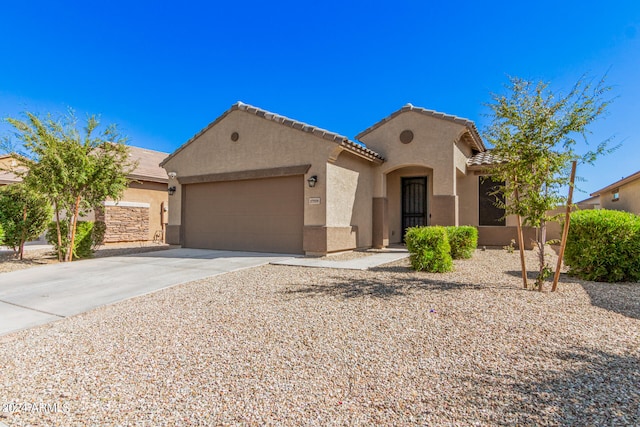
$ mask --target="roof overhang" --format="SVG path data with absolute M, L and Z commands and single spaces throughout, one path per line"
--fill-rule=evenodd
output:
M 388 116 L 356 135 L 356 139 L 361 139 L 368 134 L 391 120 L 401 114 L 408 112 L 414 112 L 439 119 L 449 121 L 466 127 L 469 131 L 470 137 L 469 141 L 472 148 L 477 151 L 482 152 L 487 150 L 474 122 L 468 119 L 463 118 L 419 107 L 416 107 L 411 104 L 406 104 L 405 106 Z
M 251 114 L 264 119 L 304 132 L 309 133 L 319 138 L 338 144 L 347 151 L 358 156 L 375 163 L 382 163 L 385 159 L 379 154 L 374 151 L 367 148 L 364 144 L 349 140 L 348 138 L 339 134 L 323 129 L 292 119 L 240 102 L 237 102 L 229 109 L 196 134 L 161 162 L 159 166 L 163 166 L 170 160 L 195 140 L 217 124 L 234 111 L 240 111 Z
M 624 185 L 628 184 L 632 182 L 640 179 L 640 171 L 639 171 L 631 175 L 615 182 L 589 195 L 593 197 L 601 195 L 601 194 L 611 192 Z

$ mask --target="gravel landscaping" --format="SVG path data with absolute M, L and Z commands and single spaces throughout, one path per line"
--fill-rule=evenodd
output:
M 563 275 L 559 291 L 553 294 L 521 290 L 518 255 L 501 250 L 476 251 L 473 259 L 455 262 L 455 272 L 443 274 L 414 273 L 404 260 L 368 271 L 307 268 L 269 265 L 205 279 L 150 294 L 41 327 L 0 337 L 0 364 L 3 368 L 0 421 L 10 426 L 45 425 L 74 426 L 309 425 L 420 425 L 449 426 L 640 425 L 640 284 L 604 284 L 578 281 Z M 534 253 L 528 253 L 530 269 L 536 265 Z

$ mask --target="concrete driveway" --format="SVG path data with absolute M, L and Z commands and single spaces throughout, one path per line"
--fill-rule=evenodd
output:
M 291 258 L 291 255 L 279 254 L 188 249 L 173 249 L 164 251 L 55 264 L 0 274 L 0 335 L 46 323 L 77 314 L 102 306 L 194 280 Z

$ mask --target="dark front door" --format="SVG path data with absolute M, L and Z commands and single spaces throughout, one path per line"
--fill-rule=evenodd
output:
M 402 220 L 403 240 L 404 242 L 404 234 L 407 228 L 417 226 L 427 226 L 427 177 L 413 177 L 411 178 L 402 178 Z

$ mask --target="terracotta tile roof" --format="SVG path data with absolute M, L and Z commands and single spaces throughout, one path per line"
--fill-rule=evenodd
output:
M 640 170 L 631 175 L 623 178 L 599 190 L 595 192 L 589 195 L 593 197 L 615 190 L 619 187 L 640 179 Z
M 483 152 L 478 153 L 467 159 L 467 166 L 473 169 L 475 168 L 478 169 L 495 164 L 505 162 L 493 154 L 491 149 Z
M 138 166 L 129 176 L 129 178 L 140 180 L 167 183 L 168 179 L 167 172 L 159 164 L 170 154 L 137 147 L 129 146 L 130 157 L 134 161 L 138 161 Z
M 360 139 L 366 135 L 394 118 L 403 113 L 410 111 L 453 122 L 467 127 L 469 130 L 473 138 L 474 148 L 478 151 L 485 151 L 486 148 L 474 122 L 468 119 L 463 118 L 419 107 L 416 107 L 411 104 L 407 104 L 387 117 L 386 117 L 375 124 L 356 135 L 356 139 Z
M 191 138 L 161 163 L 163 165 L 170 159 L 192 142 L 215 125 L 232 112 L 238 110 L 243 111 L 280 124 L 289 127 L 312 134 L 318 137 L 335 143 L 345 148 L 346 150 L 377 163 L 381 163 L 385 160 L 381 155 L 372 150 L 367 148 L 364 144 L 350 140 L 345 136 L 286 117 L 238 101 L 228 110 Z

